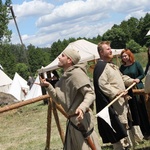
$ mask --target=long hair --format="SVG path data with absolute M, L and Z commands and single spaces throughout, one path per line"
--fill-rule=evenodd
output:
M 124 49 L 121 53 L 121 58 L 122 58 L 123 53 L 126 53 L 129 57 L 129 59 L 131 63 L 135 62 L 134 56 L 132 52 L 128 49 Z M 125 62 L 121 59 L 121 60 L 122 63 L 125 64 Z

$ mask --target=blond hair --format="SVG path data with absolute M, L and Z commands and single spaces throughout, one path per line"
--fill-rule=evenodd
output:
M 98 53 L 102 50 L 103 50 L 103 47 L 101 47 L 105 44 L 110 46 L 110 41 L 102 41 L 100 42 L 99 42 L 97 47 Z

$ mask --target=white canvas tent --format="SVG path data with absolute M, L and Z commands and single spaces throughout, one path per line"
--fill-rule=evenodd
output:
M 72 48 L 78 51 L 79 51 L 81 58 L 80 62 L 78 63 L 85 62 L 95 60 L 99 58 L 99 56 L 97 50 L 97 45 L 88 41 L 87 41 L 83 39 L 79 40 L 78 40 L 69 44 L 65 49 L 70 48 Z M 43 67 L 37 71 L 39 72 L 37 73 L 41 73 L 57 69 L 58 68 L 57 64 L 58 66 L 58 59 L 57 57 L 54 61 L 45 67 Z M 116 49 L 118 50 L 112 49 L 113 55 L 117 55 L 121 53 L 122 49 Z
M 150 29 L 147 34 L 146 35 L 146 36 L 150 35 Z
M 27 84 L 27 81 L 21 77 L 18 73 L 15 73 L 13 80 L 13 81 L 10 88 L 8 93 L 12 95 L 19 101 L 21 101 L 25 99 L 26 93 L 28 93 L 29 87 Z
M 35 98 L 42 95 L 41 87 L 39 85 L 35 84 L 33 84 L 32 88 L 31 88 L 25 98 L 25 100 L 26 100 L 30 99 Z M 35 82 L 33 83 L 39 83 L 40 81 L 39 80 L 39 76 L 37 76 Z
M 8 93 L 8 91 L 12 83 L 12 79 L 8 76 L 0 69 L 0 92 Z

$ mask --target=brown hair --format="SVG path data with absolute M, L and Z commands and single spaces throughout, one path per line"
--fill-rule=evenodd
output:
M 121 53 L 121 59 L 124 52 L 125 53 L 126 53 L 129 57 L 130 62 L 133 63 L 135 61 L 133 53 L 128 49 L 124 49 Z M 125 64 L 125 63 L 122 59 L 122 63 Z
M 110 45 L 110 41 L 102 41 L 100 42 L 99 42 L 97 47 L 98 53 L 102 50 L 103 50 L 102 44 L 103 46 L 103 44 Z

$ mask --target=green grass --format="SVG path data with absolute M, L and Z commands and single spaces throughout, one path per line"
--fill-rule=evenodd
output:
M 0 114 L 0 134 L 1 132 L 0 139 L 0 149 L 3 150 L 36 150 L 34 149 L 42 150 L 45 148 L 46 142 L 47 122 L 47 110 L 48 106 L 46 105 L 42 105 L 41 106 L 42 102 L 36 102 L 38 103 L 28 105 L 18 109 L 7 112 Z M 51 147 L 55 148 L 59 148 L 62 147 L 62 144 L 58 133 L 56 128 L 57 128 L 53 117 L 52 119 L 52 130 L 51 134 L 52 138 Z M 65 122 L 65 118 L 63 121 L 63 115 L 61 118 L 61 122 L 64 127 Z
M 47 105 L 43 105 L 43 101 L 25 106 L 18 109 L 12 110 L 8 112 L 1 113 L 0 116 L 0 150 L 44 150 L 46 145 L 47 125 L 47 110 L 48 106 Z M 61 150 L 63 146 L 61 139 L 59 135 L 57 127 L 55 121 L 55 120 L 52 116 L 52 122 L 51 129 L 52 127 L 51 134 L 51 139 L 50 146 L 51 150 Z M 61 125 L 65 133 L 66 118 L 58 111 L 59 116 Z M 142 144 L 136 147 L 136 149 L 140 148 L 142 150 L 146 149 L 148 146 L 150 150 L 150 142 L 145 140 L 144 144 Z M 108 145 L 102 146 L 102 150 L 112 150 L 112 147 L 109 143 Z M 98 134 L 97 127 L 96 121 L 95 120 L 95 125 L 96 131 Z M 101 137 L 100 139 L 101 145 L 103 145 L 101 141 Z
M 148 60 L 147 56 L 147 52 L 142 52 L 140 53 L 135 53 L 134 56 L 135 56 L 135 60 L 139 61 L 140 63 L 143 67 L 144 68 L 145 68 Z

